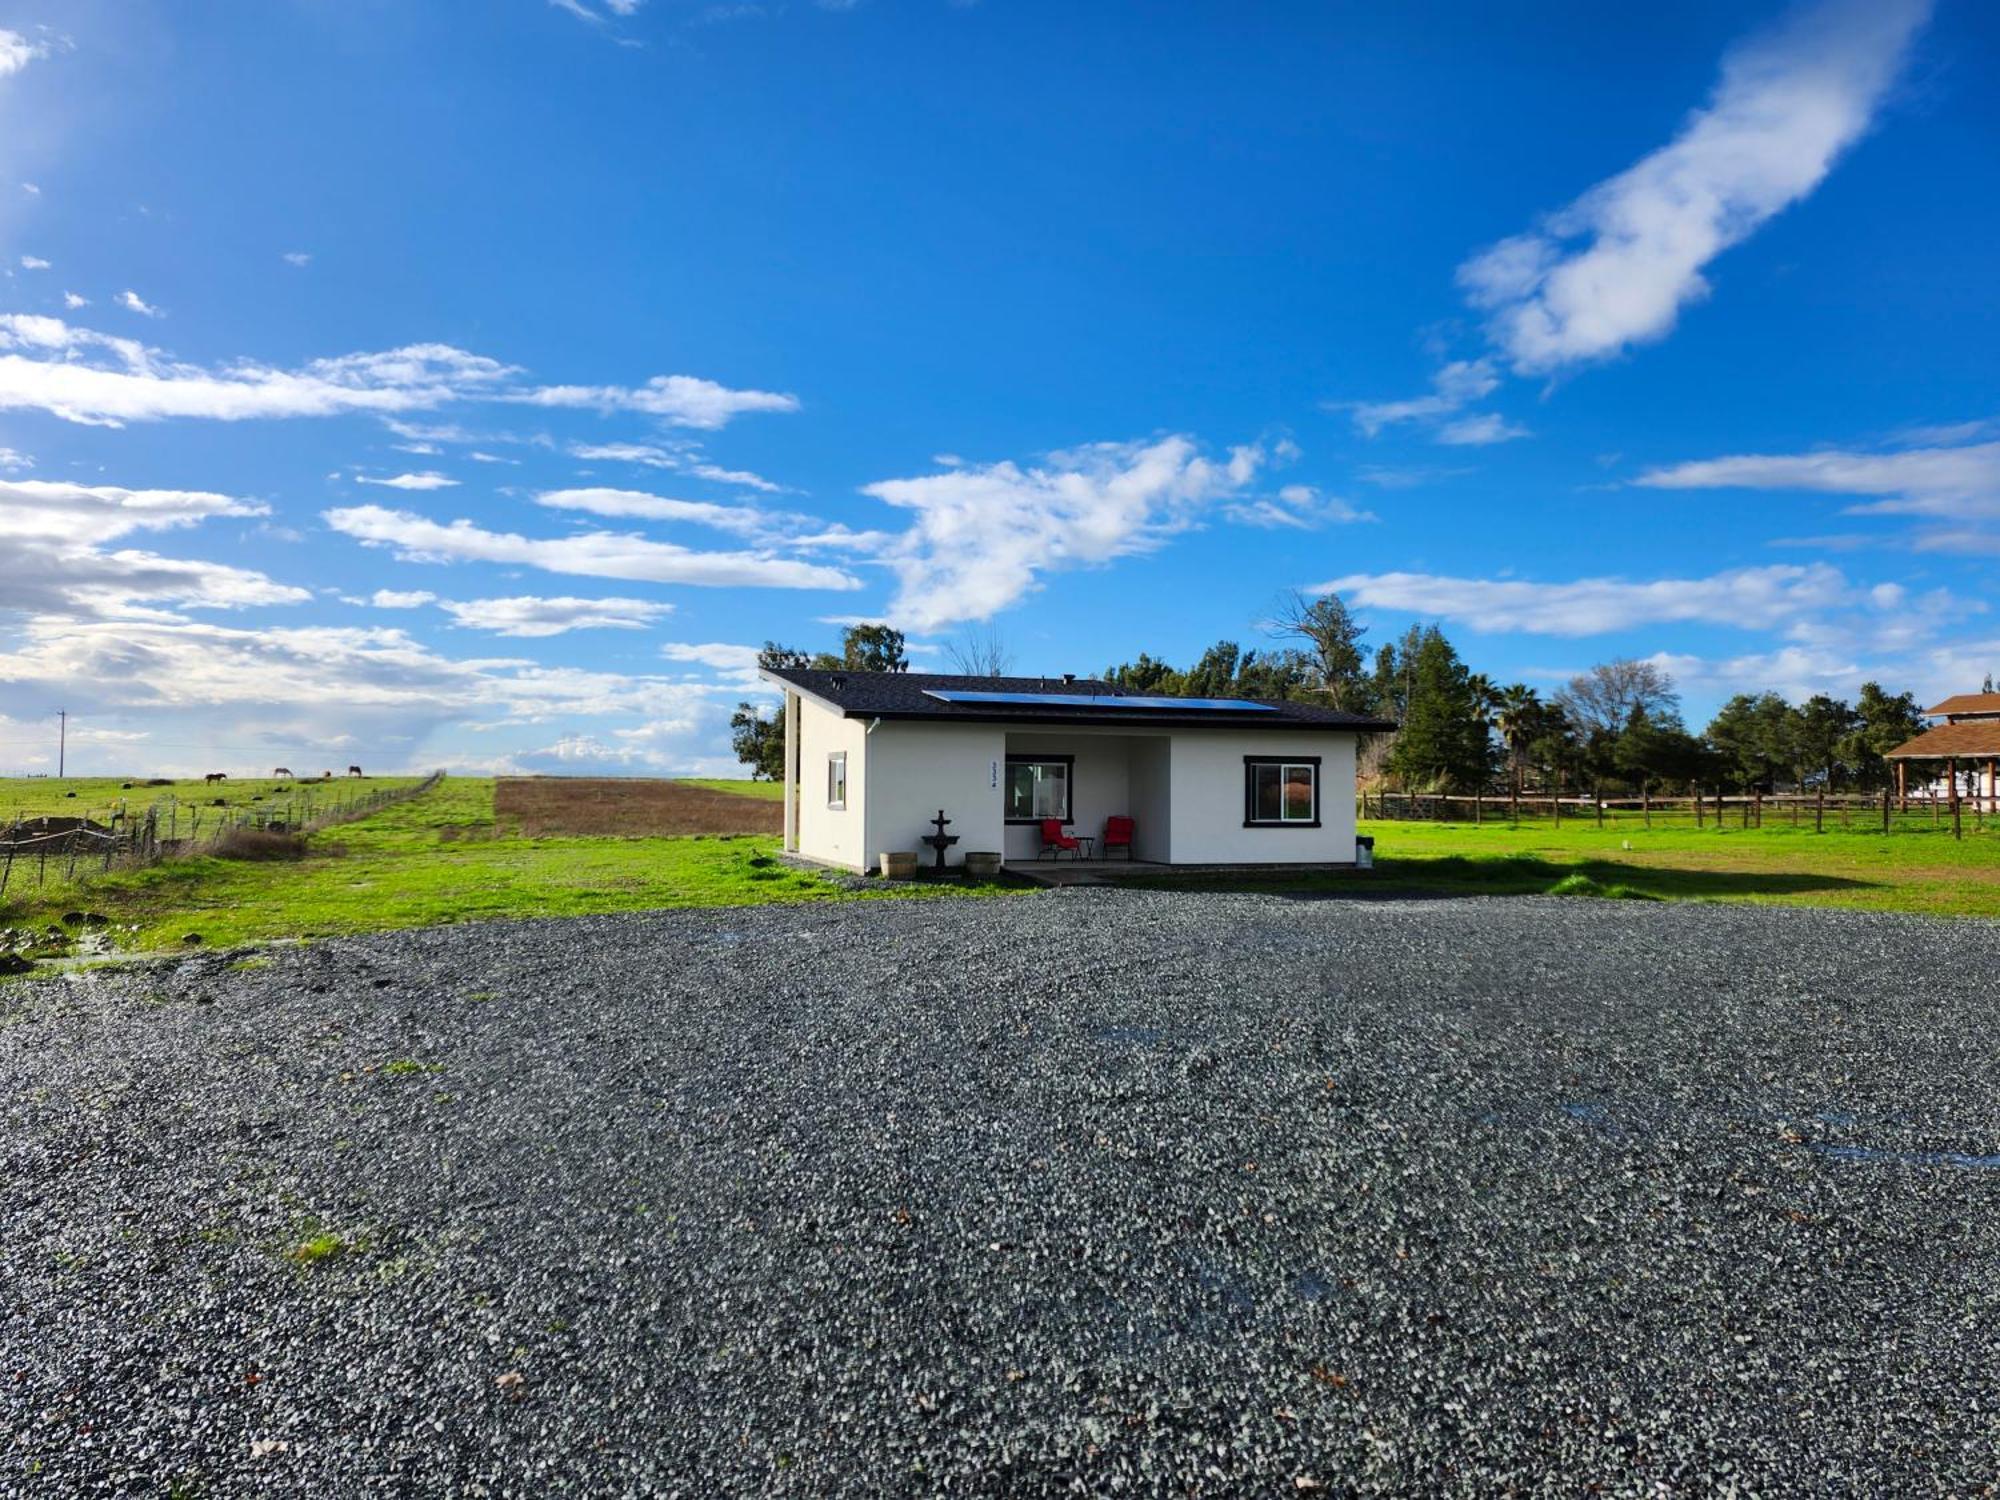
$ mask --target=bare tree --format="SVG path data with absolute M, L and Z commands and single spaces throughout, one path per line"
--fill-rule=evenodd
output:
M 1622 658 L 1594 666 L 1573 679 L 1554 696 L 1554 702 L 1586 736 L 1596 730 L 1617 734 L 1631 722 L 1634 712 L 1642 709 L 1646 717 L 1656 722 L 1678 721 L 1679 701 L 1672 676 L 1654 662 Z
M 1009 676 L 1014 656 L 996 627 L 988 626 L 966 626 L 957 638 L 945 644 L 944 651 L 948 662 L 959 675 L 978 677 L 999 678 Z
M 1363 658 L 1359 643 L 1367 629 L 1356 622 L 1344 602 L 1334 593 L 1310 599 L 1296 590 L 1280 600 L 1268 629 L 1276 637 L 1303 641 L 1316 678 L 1315 689 L 1325 695 L 1331 708 L 1352 710 L 1366 708 L 1367 684 L 1362 674 Z

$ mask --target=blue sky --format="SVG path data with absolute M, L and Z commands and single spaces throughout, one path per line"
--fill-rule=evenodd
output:
M 967 627 L 996 629 L 1022 672 L 1092 671 L 1145 650 L 1183 663 L 1217 637 L 1255 644 L 1281 591 L 1337 587 L 1381 639 L 1436 618 L 1478 670 L 1543 687 L 1610 655 L 1659 656 L 1680 681 L 1693 722 L 1739 688 L 1850 692 L 1867 675 L 1939 696 L 2000 667 L 1993 583 L 2000 550 L 2000 301 L 1991 264 L 2000 206 L 2000 13 L 1964 0 L 1758 5 L 1082 6 L 904 0 L 711 6 L 676 0 L 0 0 L 0 772 L 49 768 L 54 710 L 73 712 L 72 768 L 107 771 L 342 765 L 728 773 L 726 721 L 758 641 L 831 646 L 844 619 L 891 619 L 926 666 Z

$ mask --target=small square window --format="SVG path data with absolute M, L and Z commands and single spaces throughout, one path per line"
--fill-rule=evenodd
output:
M 1318 760 L 1314 758 L 1246 757 L 1245 826 L 1319 827 L 1317 792 Z
M 845 810 L 847 791 L 847 752 L 835 752 L 828 755 L 827 776 L 827 805 L 830 810 Z

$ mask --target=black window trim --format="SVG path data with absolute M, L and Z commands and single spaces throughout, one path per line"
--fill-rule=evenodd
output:
M 847 807 L 848 773 L 848 753 L 844 750 L 827 752 L 828 787 L 827 810 L 845 811 Z M 841 795 L 837 802 L 833 797 L 833 769 L 837 763 L 839 767 L 839 780 Z
M 1322 827 L 1321 815 L 1323 795 L 1321 757 L 1301 755 L 1245 755 L 1243 759 L 1245 780 L 1244 827 L 1263 829 L 1317 829 Z M 1310 821 L 1258 819 L 1255 815 L 1255 783 L 1254 768 L 1261 765 L 1310 765 L 1313 769 L 1313 817 Z
M 1065 826 L 1074 826 L 1074 814 L 1076 801 L 1075 754 L 1038 753 L 1024 752 L 1007 754 L 1004 761 L 1009 768 L 1018 763 L 1033 764 L 1062 763 L 1066 768 L 1066 781 L 1068 792 L 1068 815 L 1059 820 Z M 1019 818 L 1004 816 L 1005 802 L 1009 790 L 1007 779 L 1002 779 L 1003 825 L 1011 827 L 1039 827 L 1043 820 L 1039 817 Z

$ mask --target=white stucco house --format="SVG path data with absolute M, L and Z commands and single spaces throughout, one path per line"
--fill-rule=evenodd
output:
M 807 859 L 856 872 L 873 870 L 883 852 L 916 851 L 927 866 L 933 857 L 920 841 L 941 809 L 951 822 L 954 864 L 967 852 L 997 851 L 1013 864 L 1042 858 L 1047 819 L 1088 845 L 1065 853 L 1102 857 L 1105 826 L 1114 818 L 1131 820 L 1131 856 L 1137 861 L 1176 866 L 1348 865 L 1356 859 L 1354 793 L 1357 740 L 1393 724 L 1300 702 L 1144 697 L 1100 681 L 765 669 L 762 676 L 783 691 L 786 710 L 785 847 Z

